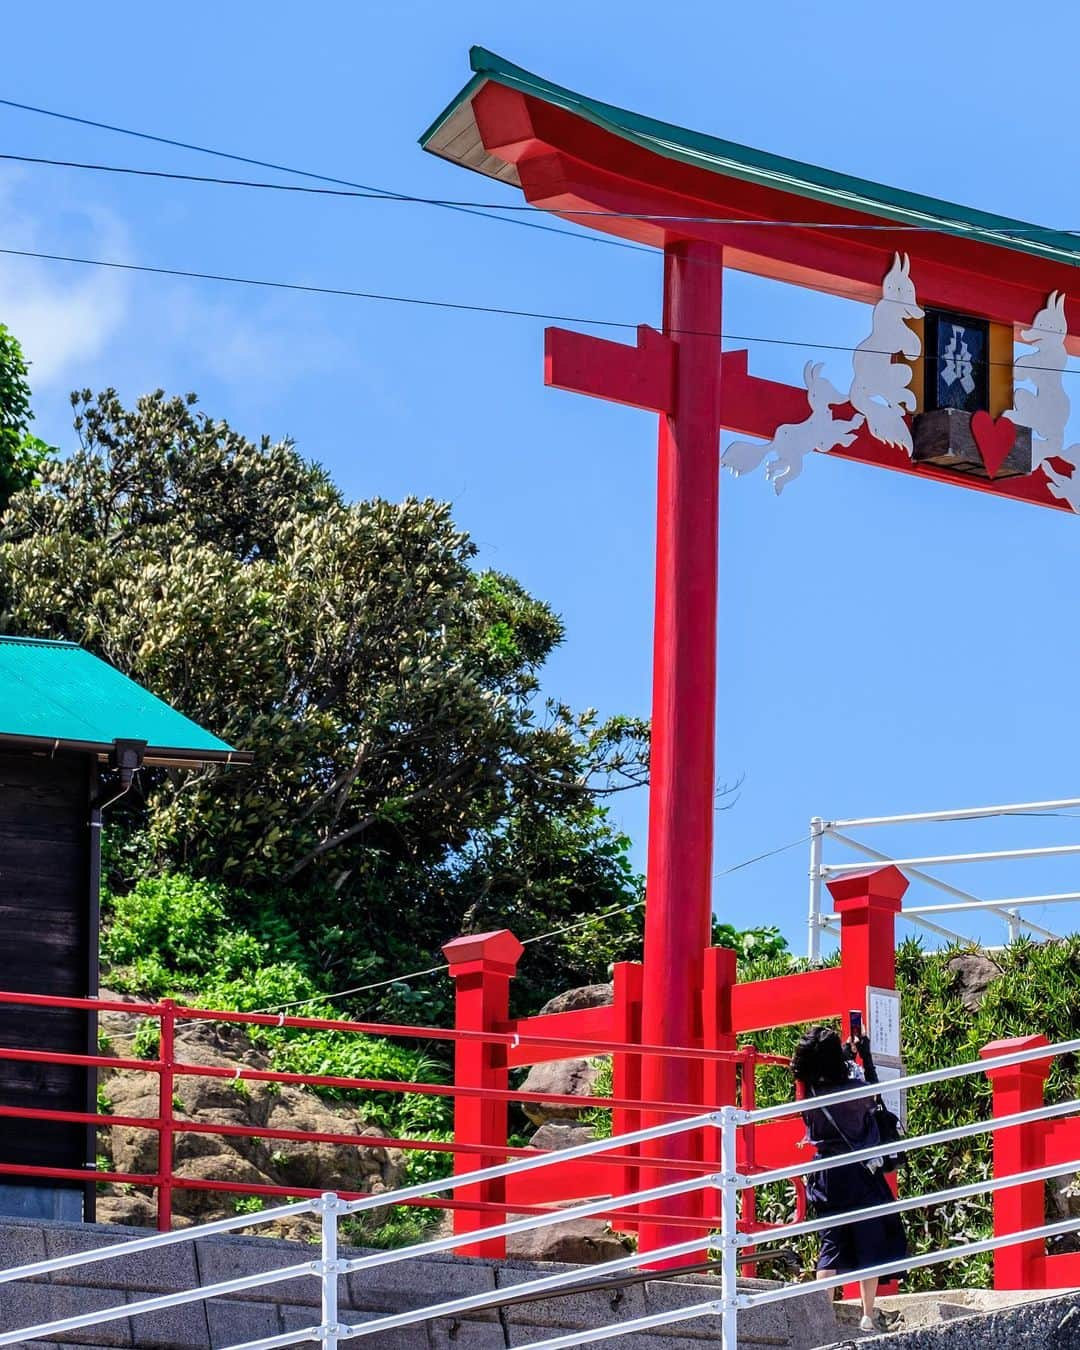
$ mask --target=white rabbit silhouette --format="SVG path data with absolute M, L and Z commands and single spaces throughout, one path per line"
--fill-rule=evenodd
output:
M 874 307 L 870 335 L 856 348 L 853 359 L 854 376 L 849 395 L 850 404 L 865 417 L 868 430 L 879 441 L 904 449 L 910 455 L 914 454 L 911 433 L 904 412 L 914 412 L 916 397 L 910 386 L 912 372 L 908 365 L 893 360 L 894 355 L 902 355 L 912 361 L 921 354 L 921 340 L 905 320 L 922 318 L 924 311 L 917 305 L 915 288 L 909 274 L 910 262 L 908 255 L 895 254 L 892 266 L 883 281 L 882 298 Z
M 766 465 L 766 475 L 778 495 L 787 483 L 800 476 L 805 456 L 812 451 L 827 452 L 837 446 L 849 446 L 863 420 L 861 416 L 849 421 L 835 419 L 830 406 L 844 402 L 843 394 L 821 373 L 825 363 L 806 362 L 803 374 L 811 410 L 809 417 L 802 422 L 780 425 L 771 440 L 766 442 L 738 441 L 731 443 L 722 454 L 721 461 L 736 477 L 756 469 L 769 453 L 775 457 Z
M 1031 428 L 1033 435 L 1033 456 L 1036 466 L 1050 457 L 1061 455 L 1071 405 L 1062 380 L 1067 355 L 1065 345 L 1067 323 L 1064 310 L 1065 296 L 1060 292 L 1052 292 L 1045 307 L 1036 315 L 1031 328 L 1022 331 L 1019 336 L 1024 343 L 1035 344 L 1035 350 L 1020 357 L 1014 363 L 1014 379 L 1029 382 L 1035 390 L 1017 388 L 1014 394 L 1014 407 L 1002 414 L 1018 424 Z

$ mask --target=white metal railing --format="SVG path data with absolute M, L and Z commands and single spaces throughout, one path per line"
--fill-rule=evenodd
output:
M 447 1301 L 439 1305 L 348 1325 L 339 1321 L 338 1280 L 349 1273 L 451 1250 L 456 1247 L 519 1233 L 629 1206 L 655 1203 L 671 1197 L 716 1187 L 717 1175 L 700 1175 L 616 1197 L 608 1196 L 483 1229 L 345 1260 L 337 1255 L 338 1221 L 343 1217 L 590 1156 L 719 1125 L 719 1113 L 711 1112 L 568 1148 L 349 1201 L 332 1193 L 251 1214 L 39 1261 L 0 1272 L 0 1284 L 37 1277 L 306 1214 L 321 1216 L 321 1251 L 315 1259 L 175 1293 L 161 1295 L 0 1333 L 0 1346 L 13 1345 L 305 1277 L 319 1279 L 321 1288 L 320 1324 L 231 1346 L 226 1350 L 272 1350 L 312 1340 L 331 1350 L 342 1341 L 369 1336 L 391 1329 L 479 1309 L 493 1301 L 490 1292 Z M 646 1254 L 635 1253 L 600 1267 L 607 1274 L 700 1251 L 704 1240 L 699 1236 Z M 580 1271 L 574 1270 L 513 1286 L 515 1294 L 541 1294 L 581 1282 Z M 682 1310 L 645 1321 L 656 1326 L 701 1315 L 700 1311 Z M 537 1350 L 557 1342 L 543 1341 L 521 1350 Z M 596 1339 L 587 1333 L 574 1333 L 578 1341 Z
M 322 1293 L 320 1323 L 299 1330 L 235 1344 L 227 1350 L 273 1350 L 311 1340 L 331 1349 L 342 1342 L 484 1309 L 494 1303 L 489 1291 L 351 1324 L 342 1322 L 338 1304 L 338 1279 L 349 1273 L 423 1257 L 462 1246 L 702 1190 L 719 1192 L 720 1229 L 644 1253 L 638 1251 L 589 1269 L 592 1276 L 605 1276 L 697 1253 L 706 1245 L 720 1250 L 720 1295 L 689 1306 L 562 1334 L 529 1343 L 520 1350 L 563 1350 L 712 1315 L 721 1321 L 723 1350 L 737 1350 L 739 1312 L 869 1278 L 961 1259 L 1019 1243 L 1080 1231 L 1080 1216 L 817 1280 L 752 1291 L 738 1289 L 737 1272 L 740 1250 L 809 1235 L 836 1224 L 837 1216 L 800 1220 L 761 1231 L 739 1232 L 739 1195 L 748 1190 L 875 1158 L 882 1146 L 745 1175 L 738 1173 L 738 1131 L 814 1109 L 813 1102 L 793 1101 L 774 1107 L 748 1111 L 733 1107 L 448 1178 L 346 1202 L 333 1194 L 227 1220 L 40 1261 L 0 1273 L 0 1284 L 45 1275 L 305 1213 L 321 1215 L 321 1251 L 314 1259 L 194 1289 L 141 1300 L 2 1333 L 0 1347 L 54 1336 L 116 1320 L 304 1277 L 319 1278 Z M 609 1196 L 466 1233 L 343 1260 L 338 1253 L 338 1222 L 341 1217 L 661 1138 L 704 1129 L 717 1129 L 720 1137 L 720 1171 L 616 1196 Z M 843 1215 L 851 1223 L 946 1203 L 1079 1171 L 1080 1159 L 906 1197 Z M 905 1153 L 999 1130 L 1080 1113 L 1080 1098 L 1058 1104 L 974 1122 L 888 1144 L 889 1152 Z M 1037 1046 L 894 1081 L 889 1088 L 906 1090 L 1080 1051 L 1080 1039 L 1049 1046 Z M 555 1293 L 581 1284 L 580 1268 L 517 1283 L 504 1291 L 518 1300 Z M 879 1087 L 862 1085 L 829 1094 L 829 1105 L 873 1097 Z
M 950 942 L 967 942 L 971 940 L 936 921 L 939 916 L 955 917 L 981 912 L 995 915 L 1005 921 L 1010 942 L 1025 931 L 1047 940 L 1061 936 L 1020 912 L 1028 907 L 1080 901 L 1080 891 L 986 899 L 958 887 L 921 869 L 929 866 L 1027 860 L 1080 854 L 1080 844 L 928 855 L 896 858 L 851 837 L 849 830 L 938 822 L 945 823 L 1009 816 L 1048 814 L 1080 807 L 1080 798 L 1074 798 L 885 816 L 830 820 L 815 817 L 810 823 L 810 849 L 807 954 L 813 963 L 821 959 L 822 934 L 837 932 L 835 918 L 823 910 L 823 884 L 828 878 L 863 869 L 865 862 L 824 862 L 824 846 L 829 840 L 869 860 L 898 866 L 909 878 L 951 897 L 949 902 L 905 906 L 899 917 Z

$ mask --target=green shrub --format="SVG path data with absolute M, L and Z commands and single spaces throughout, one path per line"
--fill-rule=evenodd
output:
M 207 970 L 225 920 L 225 907 L 220 886 L 178 874 L 140 879 L 128 894 L 107 896 L 105 903 L 107 919 L 101 946 L 103 961 L 112 966 L 130 965 L 153 956 L 165 968 L 179 974 L 199 975 Z
M 282 1038 L 272 1051 L 275 1069 L 310 1075 L 402 1082 L 445 1083 L 446 1066 L 422 1050 L 370 1036 L 327 1031 L 293 1032 Z M 417 1093 L 371 1092 L 325 1086 L 315 1090 L 329 1099 L 356 1102 L 363 1105 L 365 1120 L 388 1132 L 407 1137 L 436 1137 L 433 1132 L 452 1128 L 451 1098 Z
M 141 1021 L 133 1039 L 132 1052 L 135 1058 L 153 1060 L 157 1058 L 160 1044 L 160 1025 L 156 1018 L 144 1017 Z

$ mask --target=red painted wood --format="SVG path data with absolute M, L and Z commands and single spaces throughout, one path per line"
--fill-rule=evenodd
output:
M 602 1053 L 599 1047 L 609 1045 L 622 1039 L 614 1034 L 614 1010 L 610 1005 L 519 1019 L 508 1024 L 508 1029 L 522 1037 L 523 1045 L 507 1047 L 507 1063 L 510 1068 L 561 1060 L 571 1057 L 589 1057 L 590 1053 Z M 548 1037 L 596 1043 L 591 1052 L 586 1046 L 576 1050 L 563 1046 L 545 1046 L 536 1044 L 534 1038 Z
M 545 385 L 613 401 L 660 413 L 673 412 L 674 343 L 647 325 L 639 325 L 636 347 L 559 328 L 548 328 L 545 332 Z
M 826 883 L 834 902 L 834 909 L 841 917 L 841 971 L 843 983 L 843 1002 L 841 1012 L 845 1034 L 850 1034 L 847 1013 L 856 1008 L 867 1014 L 867 988 L 871 986 L 884 989 L 895 989 L 895 920 L 902 907 L 902 898 L 909 885 L 907 878 L 893 865 L 844 876 Z
M 615 965 L 613 972 L 615 1030 L 621 1043 L 642 1043 L 643 966 L 639 963 L 621 962 Z M 642 1100 L 642 1068 L 640 1055 L 618 1052 L 613 1055 L 613 1093 L 622 1100 Z M 640 1110 L 620 1107 L 613 1110 L 612 1133 L 617 1136 L 635 1131 L 642 1127 Z M 622 1193 L 630 1193 L 640 1188 L 640 1175 L 636 1160 L 640 1150 L 634 1149 L 634 1161 L 625 1162 L 621 1175 Z M 636 1231 L 636 1224 L 631 1224 L 620 1231 Z
M 1043 1128 L 1043 1147 L 1046 1165 L 1062 1164 L 1080 1160 L 1080 1121 L 1075 1117 L 1046 1121 Z
M 1049 1058 L 987 1071 L 993 1090 L 993 1113 L 995 1117 L 1039 1108 L 1044 1101 L 1044 1086 L 1053 1060 Z M 1035 1289 L 1047 1287 L 1045 1242 L 1034 1241 L 1000 1249 L 994 1255 L 994 1281 L 996 1289 Z M 1044 1165 L 1045 1128 L 1041 1122 L 1036 1127 L 1020 1126 L 997 1130 L 993 1136 L 994 1177 L 1000 1177 Z M 1028 1182 L 994 1194 L 994 1235 L 1003 1236 L 1045 1223 L 1045 1184 Z M 980 1052 L 986 1058 L 1048 1044 L 1046 1036 L 1036 1035 L 994 1042 Z
M 645 918 L 642 1035 L 651 1044 L 700 1044 L 700 1005 L 704 952 L 710 941 L 716 666 L 720 338 L 722 259 L 718 251 L 696 242 L 672 247 L 665 256 L 664 331 L 678 347 L 674 413 L 661 419 L 659 434 L 657 560 L 648 853 L 648 901 Z M 653 1055 L 643 1059 L 642 1088 L 645 1098 L 701 1103 L 701 1065 Z M 647 1249 L 674 1239 L 662 1225 L 642 1227 L 641 1240 Z M 700 1212 L 700 1196 L 687 1196 L 671 1202 L 672 1208 L 687 1215 Z M 667 1147 L 678 1156 L 694 1157 L 694 1141 L 684 1138 Z M 642 1185 L 656 1184 L 645 1166 Z
M 843 997 L 843 976 L 838 967 L 736 985 L 732 991 L 732 1015 L 734 1026 L 739 1033 L 805 1021 L 823 1020 L 840 1015 Z
M 472 100 L 484 147 L 516 167 L 525 195 L 536 204 L 555 211 L 594 210 L 630 213 L 630 218 L 567 216 L 579 224 L 658 247 L 674 239 L 696 238 L 723 245 L 728 266 L 854 298 L 875 299 L 894 251 L 908 251 L 922 302 L 1010 323 L 1028 325 L 1052 289 L 1063 290 L 1069 298 L 1071 349 L 1080 353 L 1080 276 L 1073 266 L 960 236 L 903 229 L 845 236 L 842 231 L 801 230 L 791 221 L 882 225 L 881 217 L 810 200 L 784 190 L 741 181 L 655 154 L 544 100 L 488 84 Z M 788 226 L 716 225 L 693 216 L 789 222 Z M 665 223 L 640 218 L 652 215 L 692 217 Z
M 807 1160 L 813 1155 L 801 1144 L 807 1134 L 803 1119 L 799 1116 L 766 1123 L 755 1128 L 754 1150 L 756 1167 L 761 1170 L 790 1166 L 797 1162 Z M 745 1145 L 740 1154 L 740 1166 L 745 1158 Z
M 550 1205 L 554 1201 L 579 1200 L 606 1195 L 616 1196 L 631 1193 L 621 1189 L 624 1168 L 618 1163 L 597 1164 L 589 1159 L 578 1159 L 507 1177 L 506 1196 L 508 1203 L 526 1205 Z
M 507 929 L 459 939 L 443 946 L 455 985 L 456 1027 L 487 1032 L 509 1016 L 509 985 L 524 947 Z M 454 1130 L 457 1141 L 493 1145 L 493 1153 L 476 1157 L 456 1153 L 454 1161 L 456 1174 L 498 1165 L 507 1142 L 507 1115 L 505 1105 L 494 1098 L 455 1097 Z M 509 1087 L 505 1046 L 472 1041 L 458 1041 L 455 1047 L 455 1086 L 505 1091 Z M 455 1194 L 458 1201 L 500 1204 L 505 1198 L 505 1183 L 502 1179 L 460 1188 Z M 491 1239 L 459 1248 L 463 1256 L 505 1258 L 505 1239 Z M 482 1213 L 475 1208 L 455 1210 L 455 1232 L 474 1232 L 486 1225 Z
M 1080 1287 L 1080 1253 L 1059 1253 L 1045 1257 L 1040 1268 L 1044 1283 L 1040 1287 L 1050 1290 L 1071 1290 Z

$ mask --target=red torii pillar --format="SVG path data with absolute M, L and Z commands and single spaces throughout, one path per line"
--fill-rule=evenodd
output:
M 715 725 L 721 344 L 722 248 L 698 240 L 670 244 L 665 248 L 663 334 L 642 325 L 636 348 L 559 329 L 547 330 L 545 354 L 547 384 L 648 409 L 661 415 L 659 435 L 653 696 L 642 1034 L 645 1043 L 685 1046 L 701 1043 L 700 1004 L 705 950 L 710 941 Z M 641 1093 L 646 1100 L 696 1104 L 702 1101 L 702 1065 L 687 1058 L 645 1057 Z M 685 1229 L 660 1223 L 641 1225 L 642 1249 L 652 1249 L 685 1238 Z M 699 1144 L 687 1137 L 660 1141 L 646 1156 L 693 1157 Z M 700 1194 L 668 1202 L 667 1207 L 689 1216 L 702 1213 Z M 641 1180 L 645 1187 L 673 1177 L 645 1167 Z M 643 1125 L 663 1119 L 647 1112 Z

